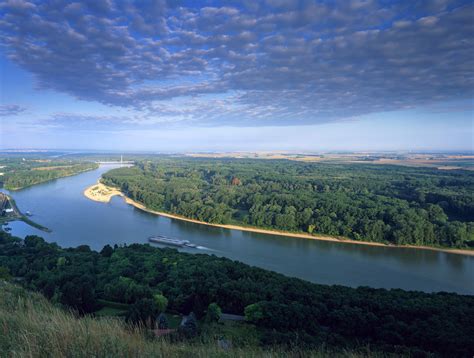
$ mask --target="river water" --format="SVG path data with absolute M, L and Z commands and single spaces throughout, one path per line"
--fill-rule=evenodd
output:
M 328 242 L 229 230 L 190 223 L 149 214 L 126 204 L 121 197 L 114 197 L 108 204 L 91 201 L 83 196 L 84 189 L 95 183 L 102 174 L 118 165 L 103 165 L 96 170 L 30 187 L 16 192 L 10 193 L 22 211 L 31 211 L 34 221 L 51 229 L 52 233 L 46 233 L 33 228 L 22 222 L 13 222 L 9 224 L 14 235 L 21 237 L 30 234 L 36 234 L 51 242 L 55 242 L 64 247 L 73 247 L 85 244 L 99 251 L 105 244 L 146 243 L 149 236 L 158 234 L 181 239 L 186 239 L 198 245 L 199 249 L 183 249 L 182 251 L 222 256 L 317 283 L 342 285 L 354 287 L 365 286 L 380 288 L 397 288 L 430 292 L 441 291 L 474 294 L 474 256 L 461 255 L 418 249 L 380 247 Z

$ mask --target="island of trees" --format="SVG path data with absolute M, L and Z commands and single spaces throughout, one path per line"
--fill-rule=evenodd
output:
M 398 166 L 361 164 L 308 163 L 283 160 L 261 160 L 161 158 L 139 161 L 135 167 L 115 169 L 103 175 L 104 183 L 118 188 L 132 199 L 141 203 L 150 209 L 179 215 L 189 218 L 216 224 L 232 224 L 312 234 L 323 234 L 356 240 L 401 245 L 417 245 L 464 248 L 474 247 L 474 173 L 467 170 L 444 170 Z
M 334 349 L 363 350 L 370 346 L 374 351 L 415 356 L 438 355 L 451 356 L 469 356 L 474 350 L 474 297 L 447 293 L 422 293 L 361 287 L 357 289 L 339 286 L 318 285 L 215 256 L 185 254 L 173 249 L 161 249 L 139 244 L 127 246 L 105 246 L 99 253 L 86 246 L 64 249 L 37 236 L 28 236 L 23 240 L 0 232 L 0 279 L 16 281 L 28 289 L 40 292 L 55 304 L 74 309 L 80 315 L 100 315 L 106 309 L 110 312 L 119 309 L 124 311 L 122 317 L 128 324 L 149 327 L 166 327 L 166 313 L 189 315 L 187 321 L 172 339 L 201 340 L 200 335 L 209 334 L 210 323 L 218 320 L 222 312 L 246 317 L 233 339 L 235 344 L 245 345 L 251 341 L 258 346 L 278 346 L 282 349 L 317 349 L 322 346 Z M 223 334 L 216 330 L 211 331 L 213 335 Z

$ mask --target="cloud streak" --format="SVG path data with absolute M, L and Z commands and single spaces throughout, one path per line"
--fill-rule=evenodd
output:
M 474 34 L 474 6 L 468 1 L 444 0 L 416 2 L 391 2 L 363 0 L 327 2 L 269 0 L 265 2 L 191 2 L 192 6 L 183 6 L 184 2 L 158 1 L 140 7 L 137 2 L 107 1 L 66 2 L 30 2 L 15 0 L 1 4 L 0 29 L 3 47 L 11 60 L 34 75 L 39 88 L 47 88 L 71 95 L 79 99 L 140 111 L 140 116 L 131 120 L 143 123 L 189 122 L 204 125 L 236 125 L 247 126 L 307 124 L 322 123 L 370 113 L 397 110 L 457 99 L 472 98 L 474 85 L 474 58 L 472 54 Z
M 22 106 L 14 104 L 9 104 L 11 105 L 0 105 L 0 117 L 5 117 L 16 116 L 26 111 L 26 108 Z

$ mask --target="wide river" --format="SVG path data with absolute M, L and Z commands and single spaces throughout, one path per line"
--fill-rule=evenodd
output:
M 474 256 L 460 255 L 421 249 L 393 248 L 328 242 L 229 230 L 190 223 L 149 214 L 126 204 L 121 197 L 115 197 L 107 204 L 91 201 L 83 196 L 84 189 L 95 183 L 102 174 L 117 166 L 103 165 L 96 170 L 34 186 L 11 193 L 21 210 L 33 213 L 33 220 L 51 229 L 51 234 L 39 231 L 21 222 L 10 223 L 14 235 L 21 237 L 30 234 L 37 234 L 64 247 L 73 247 L 85 244 L 99 251 L 105 244 L 146 243 L 149 236 L 159 234 L 187 240 L 199 245 L 199 249 L 184 249 L 184 251 L 222 256 L 317 283 L 353 286 L 367 286 L 379 288 L 398 288 L 430 292 L 443 291 L 474 294 Z

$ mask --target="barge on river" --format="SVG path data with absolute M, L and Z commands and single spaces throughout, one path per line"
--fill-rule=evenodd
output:
M 172 246 L 181 247 L 196 248 L 196 245 L 187 240 L 182 240 L 170 238 L 163 236 L 159 235 L 157 236 L 153 236 L 148 238 L 148 241 L 154 243 Z

